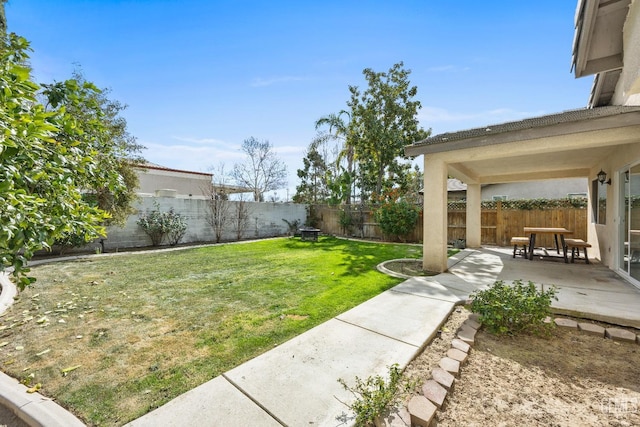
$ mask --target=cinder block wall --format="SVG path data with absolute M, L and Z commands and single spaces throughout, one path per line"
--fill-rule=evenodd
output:
M 104 242 L 104 249 L 109 252 L 129 248 L 151 246 L 151 240 L 136 223 L 140 216 L 155 209 L 156 203 L 161 211 L 167 211 L 172 208 L 183 216 L 188 226 L 186 233 L 180 243 L 209 242 L 215 241 L 215 235 L 213 230 L 206 220 L 208 211 L 207 200 L 186 198 L 158 197 L 141 197 L 136 206 L 138 213 L 130 216 L 124 227 L 110 226 L 107 230 L 107 238 Z M 298 219 L 302 225 L 306 220 L 306 205 L 283 203 L 267 203 L 245 202 L 249 210 L 249 225 L 241 238 L 245 239 L 281 236 L 288 234 L 288 225 L 283 219 L 292 222 Z M 235 231 L 232 224 L 228 224 L 223 233 L 223 241 L 237 241 Z M 230 201 L 230 212 L 233 213 L 238 202 Z M 91 247 L 99 246 L 99 242 L 94 242 Z

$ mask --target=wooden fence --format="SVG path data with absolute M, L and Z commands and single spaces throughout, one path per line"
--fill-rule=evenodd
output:
M 481 244 L 486 245 L 508 246 L 512 236 L 524 236 L 524 226 L 547 227 L 564 227 L 573 232 L 570 237 L 586 240 L 587 236 L 587 209 L 575 207 L 548 209 L 504 209 L 501 202 L 497 202 L 494 208 L 483 208 L 481 212 Z M 364 238 L 387 240 L 375 220 L 371 209 L 363 209 L 355 206 L 351 207 L 352 216 L 354 224 L 350 230 L 346 230 L 341 226 L 340 219 L 345 207 L 336 207 L 315 205 L 312 209 L 313 213 L 317 220 L 317 226 L 325 233 L 336 235 L 346 235 Z M 450 209 L 448 213 L 448 243 L 466 239 L 466 209 Z M 423 238 L 422 212 L 415 229 L 407 238 L 407 242 L 421 242 Z M 539 235 L 537 241 L 540 246 L 550 247 L 554 245 L 552 235 Z

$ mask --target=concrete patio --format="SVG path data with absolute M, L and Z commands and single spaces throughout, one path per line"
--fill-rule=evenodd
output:
M 468 259 L 454 267 L 452 272 L 466 280 L 472 280 L 471 276 L 479 274 L 475 268 L 469 268 L 477 259 L 479 263 L 483 263 L 482 274 L 489 274 L 490 271 L 497 272 L 496 279 L 508 282 L 518 279 L 525 281 L 532 281 L 539 285 L 554 285 L 558 290 L 558 301 L 553 301 L 552 308 L 557 313 L 586 318 L 640 329 L 640 290 L 623 279 L 614 272 L 595 261 L 587 265 L 582 261 L 567 264 L 561 261 L 529 260 L 520 257 L 512 258 L 512 248 L 485 247 Z

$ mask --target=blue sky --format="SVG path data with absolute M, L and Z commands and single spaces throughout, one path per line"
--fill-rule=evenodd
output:
M 46 83 L 67 79 L 78 63 L 87 79 L 112 90 L 111 97 L 129 105 L 124 114 L 131 132 L 148 149 L 142 154 L 152 162 L 179 169 L 205 171 L 224 162 L 227 170 L 244 159 L 239 146 L 249 137 L 269 140 L 289 168 L 289 198 L 293 195 L 305 150 L 316 133 L 313 122 L 322 116 L 346 108 L 349 85 L 366 86 L 361 70 L 385 71 L 401 60 L 411 72 L 410 81 L 418 87 L 420 125 L 436 134 L 584 107 L 587 103 L 592 77 L 577 79 L 569 72 L 576 1 L 560 0 L 514 1 L 433 1 L 421 0 L 367 1 L 333 0 L 313 1 L 66 0 L 9 0 L 5 7 L 9 30 L 27 38 L 32 46 L 31 62 L 36 81 Z

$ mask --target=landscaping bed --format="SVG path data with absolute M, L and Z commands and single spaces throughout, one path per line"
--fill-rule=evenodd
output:
M 483 426 L 487 425 L 568 426 L 582 425 L 589 426 L 627 426 L 640 425 L 640 344 L 627 342 L 618 342 L 572 329 L 557 327 L 548 338 L 528 335 L 497 337 L 481 329 L 476 336 L 470 355 L 443 407 L 436 415 L 437 426 Z M 457 329 L 467 315 L 464 308 L 457 308 L 442 328 L 442 333 L 404 370 L 407 378 L 429 378 L 430 372 L 447 351 Z M 638 330 L 625 328 L 637 334 Z

